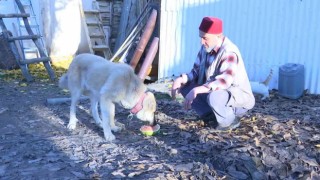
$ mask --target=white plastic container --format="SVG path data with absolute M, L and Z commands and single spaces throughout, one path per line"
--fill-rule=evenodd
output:
M 278 91 L 281 96 L 286 97 L 292 99 L 297 99 L 303 95 L 304 89 L 305 76 L 304 73 L 304 66 L 300 64 L 290 63 L 289 63 L 282 65 L 279 69 L 279 82 Z

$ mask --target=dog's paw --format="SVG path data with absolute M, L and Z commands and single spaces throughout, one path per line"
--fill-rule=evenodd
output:
M 105 135 L 105 140 L 110 142 L 111 141 L 115 140 L 115 136 L 111 133 L 112 134 Z
M 68 129 L 73 130 L 76 128 L 76 122 L 69 122 L 68 127 L 67 125 Z
M 118 126 L 115 126 L 111 127 L 111 130 L 114 132 L 118 132 L 122 130 L 123 128 Z

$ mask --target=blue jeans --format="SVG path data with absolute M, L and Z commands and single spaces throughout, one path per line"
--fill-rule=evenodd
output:
M 214 113 L 216 119 L 220 126 L 225 127 L 230 125 L 234 120 L 236 116 L 241 116 L 245 114 L 248 110 L 244 108 L 238 107 L 232 107 L 232 104 L 228 106 L 227 105 L 231 97 L 231 95 L 229 91 L 225 90 L 219 90 L 215 91 L 211 91 L 210 93 L 206 93 L 198 94 L 197 96 L 192 103 L 191 106 L 196 112 L 200 117 L 207 114 L 212 113 Z M 200 86 L 191 81 L 184 86 L 183 86 L 180 91 L 184 98 L 194 87 Z

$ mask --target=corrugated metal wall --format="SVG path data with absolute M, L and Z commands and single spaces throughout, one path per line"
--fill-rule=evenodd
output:
M 200 47 L 200 40 L 198 36 L 198 28 L 203 16 L 217 16 L 224 20 L 224 34 L 230 38 L 239 48 L 245 61 L 249 77 L 251 81 L 261 81 L 265 79 L 271 69 L 273 69 L 274 75 L 269 87 L 277 89 L 278 85 L 278 68 L 286 63 L 296 63 L 303 64 L 305 68 L 305 89 L 309 89 L 309 93 L 320 94 L 320 74 L 318 68 L 320 68 L 320 0 L 202 0 L 161 0 L 161 21 L 160 38 L 161 36 L 159 63 L 159 78 L 167 77 L 189 71 L 191 69 L 197 53 Z

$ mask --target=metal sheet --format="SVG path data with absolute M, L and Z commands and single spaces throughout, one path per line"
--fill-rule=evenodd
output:
M 320 94 L 320 85 L 318 81 L 320 74 L 317 69 L 320 67 L 320 34 L 319 11 L 320 5 L 320 1 L 316 0 L 301 1 L 301 0 L 240 0 L 178 0 L 174 1 L 170 0 L 161 0 L 161 15 L 159 63 L 159 78 L 178 75 L 191 69 L 197 53 L 200 47 L 200 40 L 198 36 L 198 27 L 203 16 L 217 16 L 224 20 L 224 34 L 230 38 L 239 48 L 243 56 L 250 80 L 255 81 L 261 81 L 265 79 L 272 68 L 275 73 L 270 83 L 270 89 L 278 89 L 278 73 L 279 67 L 287 63 L 297 63 L 305 65 L 305 89 L 314 94 Z

